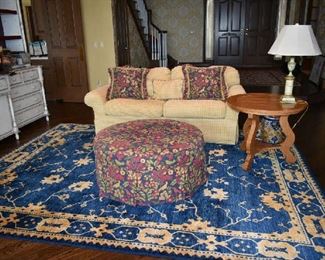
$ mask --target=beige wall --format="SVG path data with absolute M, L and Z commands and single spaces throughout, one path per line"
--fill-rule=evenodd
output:
M 81 4 L 83 25 L 85 48 L 87 63 L 89 87 L 90 91 L 94 89 L 99 85 L 107 84 L 107 68 L 115 66 L 115 57 L 114 42 L 111 0 L 81 0 Z
M 168 53 L 174 58 L 181 62 L 203 62 L 203 41 L 204 19 L 204 0 L 146 0 L 148 8 L 152 10 L 152 18 L 154 23 L 162 30 L 167 30 L 167 45 Z

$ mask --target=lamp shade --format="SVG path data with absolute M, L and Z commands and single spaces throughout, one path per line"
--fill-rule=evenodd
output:
M 280 32 L 272 46 L 267 54 L 275 55 L 288 56 L 316 56 L 321 54 L 321 51 L 317 42 L 311 26 L 309 25 L 301 25 L 297 24 L 295 25 L 285 25 Z

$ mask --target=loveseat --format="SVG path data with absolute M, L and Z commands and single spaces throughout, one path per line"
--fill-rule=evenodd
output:
M 229 144 L 235 144 L 238 139 L 238 113 L 229 107 L 226 102 L 219 100 L 183 100 L 184 74 L 180 65 L 171 70 L 163 67 L 152 68 L 147 75 L 146 86 L 147 84 L 148 99 L 143 100 L 135 99 L 118 98 L 106 101 L 106 97 L 108 85 L 100 87 L 87 93 L 84 100 L 87 105 L 93 108 L 96 133 L 102 129 L 115 124 L 138 119 L 172 119 L 189 123 L 199 128 L 202 132 L 204 136 L 205 142 L 209 142 Z M 228 97 L 231 96 L 246 93 L 240 84 L 240 80 L 238 72 L 234 67 L 226 66 L 223 76 L 228 93 Z M 110 78 L 108 83 L 110 84 Z

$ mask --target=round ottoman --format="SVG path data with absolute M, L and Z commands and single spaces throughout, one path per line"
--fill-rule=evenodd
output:
M 197 128 L 189 124 L 173 120 L 167 120 L 159 119 L 157 120 L 138 120 L 114 125 L 102 130 L 98 132 L 94 141 L 94 145 L 96 161 L 96 169 L 97 181 L 100 191 L 100 196 L 108 198 L 132 205 L 147 205 L 167 202 L 171 202 L 189 197 L 195 192 L 198 187 L 207 181 L 207 173 L 205 165 L 204 140 L 201 131 Z

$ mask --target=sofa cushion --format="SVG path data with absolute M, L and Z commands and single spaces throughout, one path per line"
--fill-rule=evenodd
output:
M 169 80 L 171 75 L 171 71 L 168 68 L 164 67 L 156 67 L 149 69 L 149 71 L 147 77 L 148 80 Z
M 162 67 L 155 67 L 157 68 L 152 68 L 150 69 L 148 74 L 147 75 L 147 80 L 146 84 L 147 86 L 147 90 L 149 98 L 153 98 L 153 81 L 156 80 L 161 80 L 166 81 L 170 80 L 171 76 L 171 72 L 168 68 Z
M 185 78 L 182 70 L 182 66 L 181 65 L 174 67 L 171 71 L 171 79 L 179 79 L 184 80 Z
M 183 97 L 183 87 L 184 81 L 182 80 L 154 80 L 152 81 L 153 87 L 153 98 L 156 99 L 164 100 L 173 99 L 182 99 Z
M 196 67 L 189 65 L 183 65 L 183 73 L 185 78 L 185 82 L 183 98 L 186 99 L 207 99 L 226 100 L 227 96 L 227 88 L 225 84 L 224 76 L 224 72 L 226 67 L 222 66 L 216 67 L 210 67 L 206 68 L 202 67 Z
M 105 103 L 105 111 L 106 115 L 117 116 L 128 116 L 135 117 L 158 118 L 162 116 L 163 107 L 164 101 L 158 100 L 147 100 L 127 99 L 119 98 L 117 99 L 110 100 Z
M 120 67 L 112 68 L 108 69 L 110 80 L 110 86 L 107 92 L 106 100 L 109 100 L 117 98 L 124 98 L 145 99 L 148 97 L 146 83 L 146 78 L 149 71 L 148 69 L 144 68 Z
M 222 101 L 218 100 L 168 100 L 163 107 L 163 116 L 167 118 L 224 118 L 226 111 L 226 103 Z

